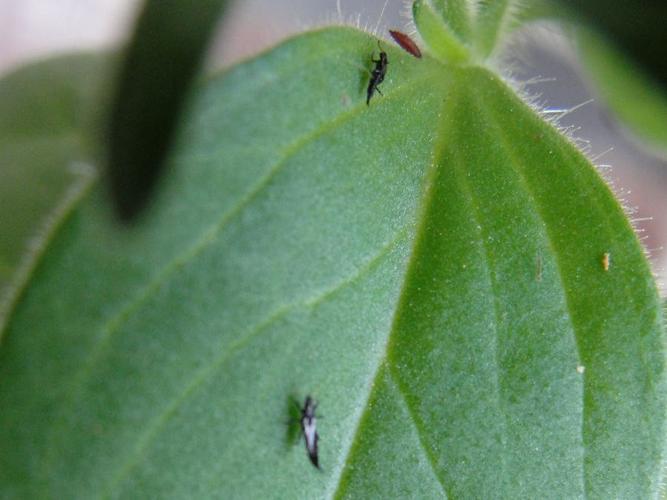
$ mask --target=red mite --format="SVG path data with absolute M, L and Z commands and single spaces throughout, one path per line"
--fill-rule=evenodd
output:
M 423 57 L 419 48 L 413 40 L 407 35 L 401 32 L 394 30 L 389 30 L 392 37 L 403 49 L 412 55 L 417 58 Z

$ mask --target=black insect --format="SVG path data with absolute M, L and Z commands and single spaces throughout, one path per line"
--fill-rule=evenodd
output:
M 316 468 L 320 469 L 318 457 L 318 442 L 319 438 L 316 427 L 316 422 L 317 418 L 315 412 L 318 404 L 309 396 L 307 396 L 303 406 L 300 410 L 300 418 L 299 420 L 303 437 L 304 437 L 306 448 L 310 461 Z
M 371 61 L 375 63 L 375 67 L 372 71 L 367 90 L 367 106 L 376 90 L 381 95 L 383 95 L 378 86 L 378 85 L 382 83 L 385 77 L 387 69 L 388 61 L 386 52 L 380 48 L 379 59 L 375 59 L 371 56 Z M 379 48 L 379 41 L 378 46 Z

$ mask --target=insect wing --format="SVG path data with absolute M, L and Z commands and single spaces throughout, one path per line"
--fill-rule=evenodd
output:
M 316 405 L 312 399 L 308 395 L 301 410 L 301 416 L 300 423 L 305 442 L 306 449 L 311 462 L 315 467 L 319 469 L 318 446 L 319 437 L 317 431 L 316 424 L 317 420 L 315 415 Z
M 303 428 L 306 447 L 307 452 L 310 459 L 314 466 L 319 469 L 318 448 L 318 443 L 319 437 L 316 428 L 316 422 L 314 418 L 306 422 Z

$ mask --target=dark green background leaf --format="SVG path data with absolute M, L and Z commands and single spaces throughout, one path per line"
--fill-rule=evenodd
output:
M 667 15 L 667 4 L 660 0 L 627 0 L 611 3 L 604 0 L 557 0 L 562 4 L 569 7 L 579 16 L 596 27 L 601 32 L 618 46 L 622 47 L 623 53 L 633 60 L 635 66 L 640 67 L 642 73 L 649 75 L 654 84 L 667 90 L 667 61 L 664 55 L 664 49 L 667 45 L 667 32 L 664 25 Z
M 165 160 L 172 145 L 173 136 L 182 118 L 181 112 L 212 34 L 227 0 L 199 0 L 195 5 L 189 0 L 146 0 L 138 20 L 134 36 L 125 54 L 112 111 L 109 135 L 109 170 L 113 197 L 119 216 L 125 221 L 131 220 L 144 208 L 164 165 Z
M 647 497 L 657 492 L 664 432 L 664 361 L 661 307 L 643 252 L 617 201 L 588 161 L 487 68 L 446 66 L 428 57 L 418 60 L 397 49 L 387 48 L 390 64 L 382 95 L 365 104 L 365 89 L 375 40 L 358 31 L 338 28 L 302 35 L 206 84 L 198 92 L 173 154 L 171 172 L 146 219 L 127 233 L 113 228 L 110 211 L 95 192 L 69 219 L 52 244 L 10 324 L 0 355 L 0 480 L 9 495 L 69 498 L 92 496 L 266 498 L 385 498 L 398 496 L 507 497 Z M 302 445 L 290 446 L 289 403 L 310 393 L 319 401 L 322 474 L 311 466 Z M 613 266 L 606 272 L 601 263 L 605 251 L 611 253 Z
M 554 21 L 565 29 L 567 38 L 572 40 L 582 59 L 582 69 L 591 79 L 594 86 L 593 90 L 614 113 L 621 123 L 655 153 L 667 158 L 667 89 L 656 75 L 663 72 L 663 78 L 667 76 L 663 54 L 665 44 L 659 41 L 667 36 L 659 15 L 651 13 L 651 9 L 666 11 L 667 6 L 660 2 L 648 2 L 656 5 L 647 6 L 637 1 L 625 2 L 620 9 L 612 8 L 599 10 L 604 14 L 603 18 L 595 17 L 593 26 L 586 23 L 584 19 L 598 3 L 597 0 L 571 2 L 567 0 L 533 0 L 522 13 L 523 22 L 546 20 Z M 626 22 L 631 17 L 632 23 Z M 629 16 L 628 11 L 635 13 Z
M 582 56 L 583 66 L 595 84 L 595 89 L 623 123 L 646 144 L 663 157 L 667 159 L 667 87 L 659 87 L 636 63 L 621 52 L 610 42 L 598 34 L 580 27 L 577 31 L 577 46 Z

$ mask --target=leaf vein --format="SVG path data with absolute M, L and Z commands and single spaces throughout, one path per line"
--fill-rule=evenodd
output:
M 230 344 L 227 349 L 198 371 L 181 392 L 168 404 L 163 412 L 158 415 L 146 426 L 144 431 L 137 440 L 137 445 L 131 458 L 123 465 L 110 483 L 108 490 L 111 491 L 123 481 L 140 462 L 151 442 L 156 439 L 160 431 L 183 403 L 200 387 L 222 366 L 230 359 L 233 354 L 241 350 L 271 326 L 297 308 L 302 307 L 314 308 L 325 300 L 361 279 L 373 270 L 406 236 L 407 228 L 403 228 L 385 245 L 353 274 L 340 281 L 330 288 L 315 296 L 301 299 L 293 303 L 279 307 L 264 320 L 260 322 L 245 335 Z
M 500 319 L 501 315 L 498 300 L 498 284 L 495 276 L 492 253 L 487 242 L 488 238 L 484 233 L 485 224 L 482 219 L 479 204 L 470 184 L 466 179 L 464 170 L 465 166 L 461 160 L 459 150 L 452 148 L 453 157 L 452 167 L 457 173 L 459 184 L 470 203 L 472 216 L 478 229 L 477 233 L 480 245 L 484 253 L 484 266 L 486 282 L 491 299 L 493 310 L 493 330 L 492 334 L 495 365 L 493 371 L 494 377 L 494 386 L 496 398 L 496 404 L 502 417 L 501 439 L 502 449 L 500 453 L 501 477 L 506 477 L 507 469 L 506 456 L 507 434 L 507 414 L 503 404 L 502 387 L 502 365 L 499 352 Z
M 430 466 L 432 472 L 445 498 L 453 497 L 452 491 L 448 494 L 444 481 L 440 477 L 438 473 L 437 460 L 430 449 L 424 441 L 423 436 L 426 434 L 422 428 L 416 415 L 408 403 L 404 393 L 394 375 L 391 366 L 388 372 L 388 376 L 397 393 L 399 394 L 402 404 L 411 418 L 417 436 L 417 440 L 425 455 Z
M 492 108 L 489 106 L 479 106 L 477 111 L 488 117 L 488 123 L 495 125 L 496 135 L 499 139 L 518 178 L 525 190 L 536 213 L 544 226 L 548 248 L 555 257 L 556 267 L 561 287 L 563 291 L 567 317 L 567 321 L 571 326 L 570 330 L 574 336 L 574 343 L 579 363 L 583 362 L 577 334 L 577 328 L 573 320 L 571 300 L 565 283 L 564 272 L 560 263 L 559 253 L 556 249 L 553 237 L 550 230 L 550 226 L 546 221 L 541 206 L 537 200 L 537 196 L 524 174 L 522 164 L 507 140 L 506 132 L 500 125 L 496 116 L 484 110 Z M 585 462 L 586 446 L 585 433 L 583 433 L 586 408 L 586 371 L 582 375 L 582 420 L 580 425 L 581 437 L 583 448 L 582 453 L 584 457 L 581 470 L 582 476 L 581 481 L 585 486 Z M 584 488 L 584 499 L 586 496 L 586 488 Z
M 332 499 L 342 498 L 341 480 L 350 464 L 351 453 L 353 444 L 360 431 L 361 422 L 366 411 L 372 394 L 372 388 L 376 386 L 382 365 L 386 363 L 389 355 L 391 338 L 395 330 L 401 308 L 406 298 L 406 289 L 408 285 L 408 278 L 414 265 L 414 260 L 422 235 L 427 229 L 424 214 L 427 213 L 432 201 L 434 180 L 437 172 L 437 155 L 442 153 L 442 145 L 438 143 L 434 147 L 436 153 L 425 174 L 422 199 L 422 203 L 417 212 L 417 227 L 413 237 L 410 255 L 406 263 L 406 269 L 400 293 L 395 308 L 395 312 L 389 332 L 383 355 L 374 374 L 371 378 L 370 390 L 366 396 L 364 406 L 366 410 L 360 414 L 350 442 L 345 453 L 345 460 L 337 475 L 332 483 L 336 485 L 334 491 L 327 496 Z M 445 111 L 448 105 L 449 100 L 443 100 L 441 116 L 449 117 Z M 444 139 L 445 135 L 441 129 L 437 136 Z M 440 128 L 444 128 L 445 120 L 441 120 Z M 444 484 L 440 477 L 436 475 L 441 483 L 444 490 Z

